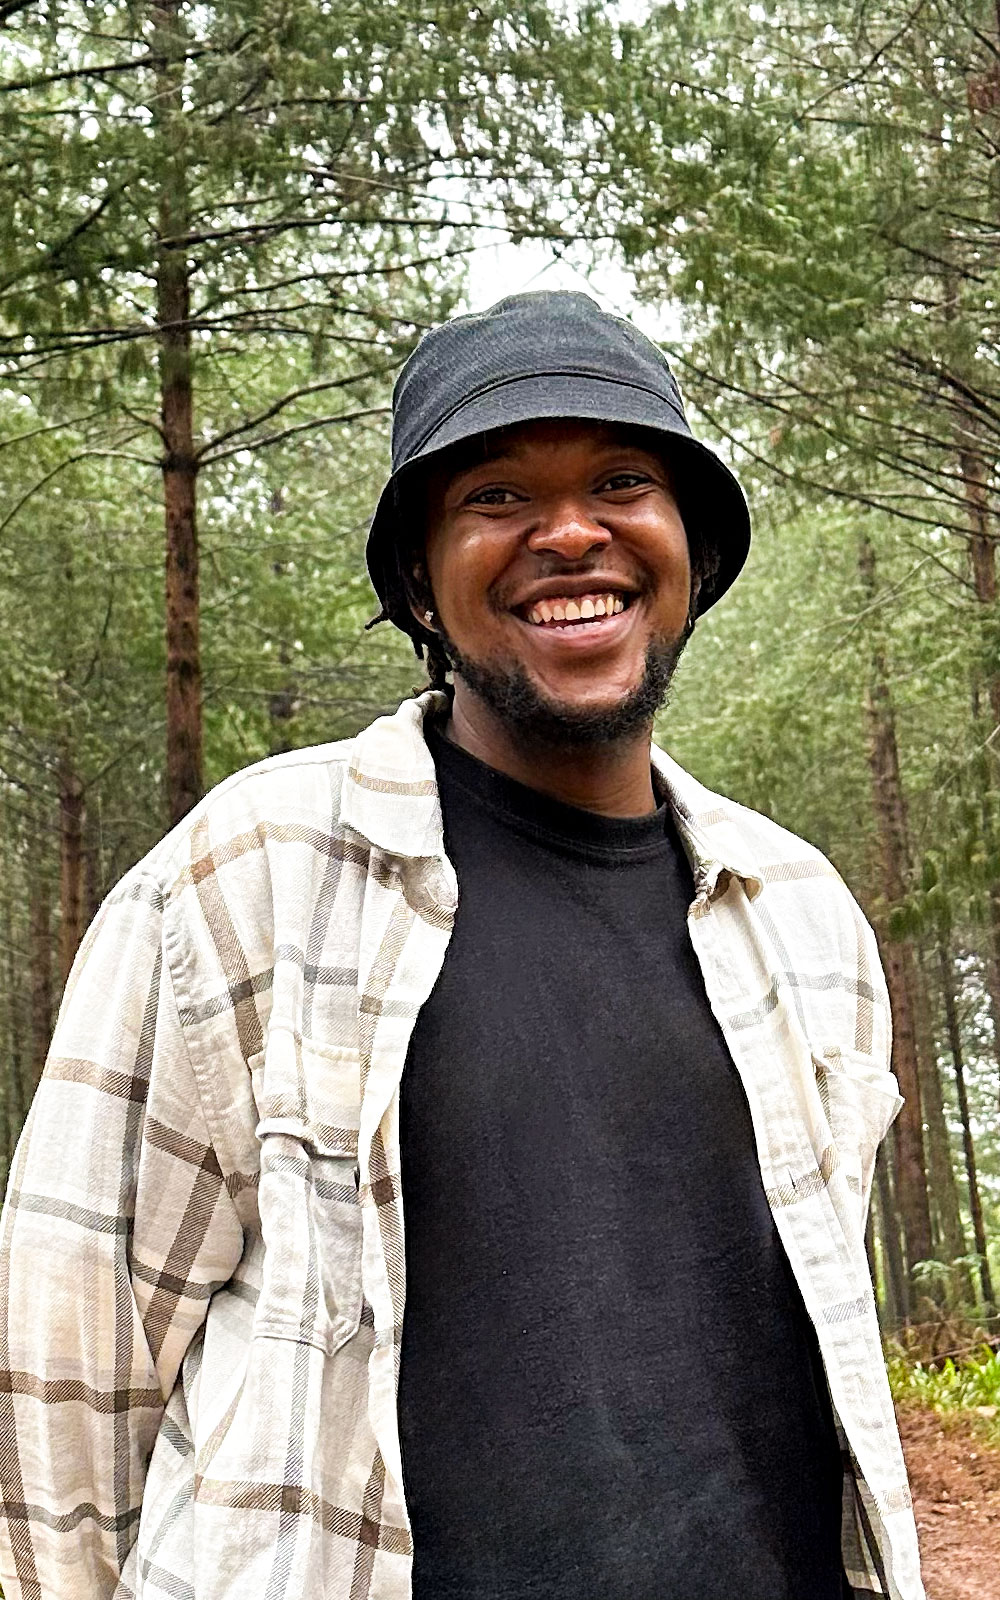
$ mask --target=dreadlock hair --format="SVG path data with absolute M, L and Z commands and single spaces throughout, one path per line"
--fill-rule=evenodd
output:
M 414 621 L 417 631 L 410 633 L 417 659 L 425 660 L 428 668 L 428 681 L 424 688 L 415 692 L 421 693 L 428 689 L 444 692 L 450 699 L 454 697 L 454 685 L 447 677 L 453 666 L 445 642 L 436 630 L 422 628 Z M 419 543 L 412 541 L 399 553 L 399 564 L 401 587 L 405 596 L 408 610 L 410 600 L 422 611 L 432 608 L 433 600 L 423 563 L 423 541 L 421 536 Z
M 414 483 L 412 473 L 406 485 L 410 516 L 410 532 L 394 550 L 394 571 L 385 601 L 379 613 L 365 625 L 366 631 L 385 621 L 392 622 L 409 636 L 418 660 L 428 665 L 428 682 L 421 688 L 413 688 L 414 695 L 435 689 L 453 699 L 455 686 L 447 679 L 452 666 L 445 643 L 436 631 L 423 626 L 414 614 L 413 606 L 419 615 L 433 606 L 433 600 L 423 563 L 425 530 L 422 516 L 412 517 L 414 506 L 419 507 L 423 497 L 420 483 Z M 399 482 L 392 485 L 397 526 L 405 528 L 407 524 Z
M 688 542 L 692 600 L 690 608 L 689 629 L 693 628 L 698 613 L 697 604 L 702 594 L 709 595 L 713 589 L 721 564 L 717 545 L 706 538 L 705 530 L 695 516 L 687 514 L 685 504 L 679 501 L 678 505 Z

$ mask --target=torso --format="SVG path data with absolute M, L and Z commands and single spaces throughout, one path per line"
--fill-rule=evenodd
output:
M 402 1086 L 401 1120 L 407 1287 L 399 1401 L 405 1487 L 415 1542 L 413 1600 L 576 1600 L 598 1592 L 604 1600 L 802 1600 L 841 1600 L 840 1459 L 815 1339 L 766 1202 L 744 1093 L 707 999 L 686 928 L 691 873 L 665 807 L 650 817 L 612 821 L 550 802 L 435 740 L 447 849 L 459 877 L 459 911 L 442 972 L 415 1025 Z

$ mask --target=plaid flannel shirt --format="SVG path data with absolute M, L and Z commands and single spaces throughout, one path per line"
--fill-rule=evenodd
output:
M 411 1591 L 411 1540 L 402 1484 L 396 1389 L 405 1286 L 398 1113 L 400 1080 L 412 1026 L 441 969 L 458 900 L 422 718 L 442 697 L 427 693 L 348 741 L 274 757 L 225 781 L 117 885 L 88 932 L 67 986 L 47 1065 L 13 1162 L 0 1239 L 0 1572 L 6 1600 L 406 1600 Z M 862 1234 L 876 1147 L 901 1104 L 890 1070 L 888 1001 L 872 933 L 840 879 L 820 854 L 764 818 L 710 793 L 653 749 L 697 883 L 688 923 L 709 996 L 747 1093 L 764 1183 L 777 1227 L 819 1339 L 845 1460 L 843 1552 L 847 1574 L 858 1593 L 922 1600 L 915 1527 L 873 1305 Z

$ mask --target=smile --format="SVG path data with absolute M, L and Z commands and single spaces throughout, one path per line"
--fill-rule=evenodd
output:
M 519 625 L 530 632 L 531 637 L 543 651 L 554 650 L 559 654 L 567 652 L 573 655 L 617 647 L 622 637 L 631 630 L 641 608 L 635 605 L 636 595 L 611 595 L 609 608 L 609 594 L 577 596 L 563 600 L 554 597 L 513 614 Z M 598 599 L 604 604 L 603 615 L 597 610 Z M 544 620 L 542 606 L 549 612 L 549 620 Z M 561 618 L 555 613 L 562 610 Z
M 631 597 L 613 591 L 565 597 L 556 596 L 541 600 L 527 608 L 521 615 L 531 626 L 560 630 L 585 628 L 604 619 L 617 615 L 626 609 Z

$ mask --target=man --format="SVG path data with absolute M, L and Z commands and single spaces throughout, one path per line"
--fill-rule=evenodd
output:
M 824 858 L 767 820 L 712 795 L 650 745 L 652 720 L 695 619 L 731 585 L 746 557 L 750 523 L 736 479 L 690 434 L 673 378 L 656 347 L 582 295 L 521 295 L 429 334 L 405 368 L 394 399 L 394 469 L 370 531 L 369 567 L 383 610 L 430 658 L 433 689 L 344 743 L 276 757 L 226 781 L 125 878 L 103 907 L 71 975 L 48 1065 L 14 1164 L 3 1230 L 0 1468 L 7 1531 L 0 1570 L 7 1600 L 170 1595 L 199 1600 L 681 1600 L 836 1600 L 853 1593 L 921 1600 L 915 1529 L 878 1339 L 863 1238 L 875 1148 L 901 1104 L 888 1065 L 888 1003 L 870 928 Z

